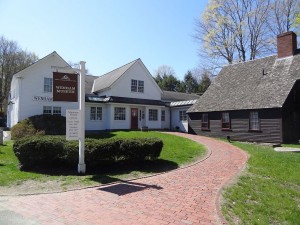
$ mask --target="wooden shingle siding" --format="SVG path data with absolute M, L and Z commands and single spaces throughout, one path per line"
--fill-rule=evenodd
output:
M 222 126 L 221 119 L 222 112 L 209 112 L 209 119 L 210 127 L 209 131 L 205 131 L 201 130 L 201 113 L 194 113 L 190 114 L 189 123 L 189 133 L 213 137 L 220 137 L 225 138 L 230 135 L 231 140 L 242 141 L 258 142 L 275 143 L 282 143 L 282 132 L 281 117 L 281 113 L 279 109 L 265 109 L 259 110 L 260 126 L 260 131 L 249 131 L 249 110 L 235 111 L 229 111 L 231 120 L 231 130 L 222 130 Z

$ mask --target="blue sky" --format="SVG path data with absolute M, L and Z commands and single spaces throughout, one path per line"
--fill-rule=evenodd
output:
M 173 67 L 178 78 L 182 79 L 186 72 L 198 66 L 200 59 L 197 54 L 199 46 L 192 37 L 195 31 L 195 22 L 207 4 L 208 0 L 89 0 L 85 1 L 77 0 L 53 0 L 49 1 L 41 0 L 0 0 L 0 35 L 4 35 L 7 39 L 16 41 L 23 49 L 34 52 L 41 58 L 56 50 L 66 61 L 78 62 L 81 60 L 85 61 L 90 74 L 101 75 L 140 57 L 152 75 L 160 65 L 168 65 Z

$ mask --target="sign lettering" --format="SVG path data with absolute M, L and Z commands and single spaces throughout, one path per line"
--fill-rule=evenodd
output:
M 77 102 L 78 100 L 78 75 L 76 74 L 53 72 L 53 101 L 58 101 Z
M 80 112 L 79 110 L 75 110 L 67 109 L 66 112 L 66 139 L 69 140 L 79 140 L 80 136 Z
M 44 96 L 33 96 L 33 101 L 53 101 L 53 98 L 52 97 Z

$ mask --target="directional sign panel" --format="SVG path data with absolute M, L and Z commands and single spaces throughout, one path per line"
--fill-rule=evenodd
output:
M 80 136 L 80 110 L 67 109 L 66 112 L 66 139 L 69 140 L 79 140 Z

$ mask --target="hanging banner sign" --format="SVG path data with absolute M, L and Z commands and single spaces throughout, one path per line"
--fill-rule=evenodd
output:
M 78 100 L 78 75 L 76 74 L 53 72 L 53 101 L 58 101 L 77 102 Z

